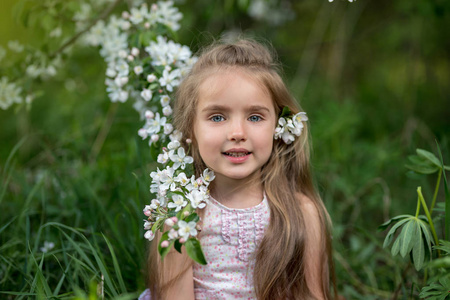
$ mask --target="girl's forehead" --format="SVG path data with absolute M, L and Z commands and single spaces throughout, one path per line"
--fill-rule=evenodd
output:
M 219 69 L 213 72 L 209 72 L 199 87 L 199 98 L 208 98 L 217 94 L 219 94 L 226 90 L 232 84 L 238 84 L 244 82 L 249 82 L 258 88 L 259 91 L 269 96 L 271 96 L 266 86 L 259 80 L 257 76 L 250 73 L 244 71 L 240 68 L 230 68 L 226 69 Z

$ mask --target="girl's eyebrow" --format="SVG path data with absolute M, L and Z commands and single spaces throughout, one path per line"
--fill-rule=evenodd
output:
M 209 105 L 203 108 L 202 111 L 203 112 L 218 111 L 223 111 L 227 112 L 231 110 L 231 108 L 227 106 L 215 104 L 213 105 Z M 263 111 L 270 112 L 270 109 L 265 106 L 257 105 L 252 105 L 247 108 L 246 107 L 246 111 Z

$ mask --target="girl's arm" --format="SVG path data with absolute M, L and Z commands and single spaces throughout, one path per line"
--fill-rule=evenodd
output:
M 194 285 L 192 264 L 192 260 L 187 255 L 184 248 L 181 254 L 174 250 L 171 250 L 165 258 L 164 263 L 163 277 L 166 284 L 163 285 L 163 299 L 171 300 L 172 299 L 180 299 L 193 300 L 195 299 L 194 292 Z
M 325 246 L 323 242 L 325 240 L 323 224 L 318 213 L 318 209 L 311 199 L 304 195 L 300 195 L 301 199 L 304 221 L 305 219 L 306 236 L 305 260 L 306 280 L 307 284 L 315 300 L 316 299 L 325 299 L 324 288 L 328 288 L 328 272 L 323 273 L 323 270 L 328 268 L 328 261 L 323 261 L 323 257 L 326 256 Z
M 193 269 L 192 268 L 193 262 L 188 256 L 185 249 L 182 250 L 182 254 L 178 253 L 173 247 L 162 262 L 157 249 L 161 237 L 161 233 L 157 231 L 157 235 L 151 245 L 150 249 L 148 265 L 149 279 L 149 286 L 152 291 L 152 297 L 158 300 L 163 300 L 182 299 L 195 300 L 194 291 Z

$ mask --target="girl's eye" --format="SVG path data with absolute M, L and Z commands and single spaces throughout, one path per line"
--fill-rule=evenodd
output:
M 256 122 L 261 121 L 262 118 L 260 116 L 256 115 L 251 115 L 253 116 L 250 116 L 248 120 L 252 122 Z
M 217 115 L 215 115 L 211 117 L 210 120 L 214 122 L 220 122 L 224 120 L 223 116 Z

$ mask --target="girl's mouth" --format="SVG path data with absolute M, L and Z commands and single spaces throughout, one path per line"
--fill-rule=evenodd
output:
M 235 157 L 243 157 L 248 155 L 252 152 L 224 152 L 223 154 L 228 156 Z

